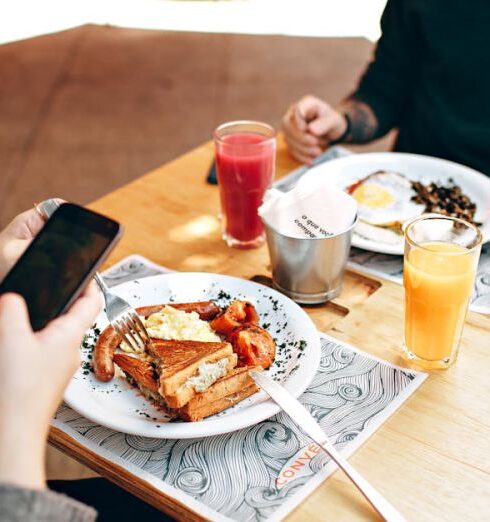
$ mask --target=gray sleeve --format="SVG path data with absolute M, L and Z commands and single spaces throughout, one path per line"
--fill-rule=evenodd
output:
M 26 489 L 12 485 L 4 484 L 0 484 L 0 521 L 6 522 L 91 522 L 95 521 L 97 514 L 94 509 L 70 498 L 64 495 L 47 490 L 38 490 Z

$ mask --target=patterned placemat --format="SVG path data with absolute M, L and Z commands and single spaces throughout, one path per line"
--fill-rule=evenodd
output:
M 352 247 L 349 259 L 349 266 L 370 274 L 390 280 L 399 284 L 403 284 L 403 257 L 399 256 L 376 253 Z M 485 314 L 490 314 L 490 242 L 482 246 L 478 270 L 470 305 L 470 310 Z M 276 188 L 286 191 L 292 188 L 297 182 L 309 169 L 305 167 L 300 167 L 283 178 L 275 184 Z M 343 147 L 336 146 L 329 149 L 315 160 L 315 165 L 354 154 Z
M 204 517 L 215 520 L 258 521 L 280 520 L 290 512 L 328 476 L 334 471 L 335 466 L 317 446 L 282 412 L 256 425 L 233 433 L 201 439 L 175 440 L 146 438 L 120 433 L 86 419 L 66 405 L 61 405 L 52 424 L 91 450 L 125 468 L 136 476 L 157 488 L 165 495 L 176 498 Z M 421 384 L 428 375 L 395 366 L 366 354 L 352 346 L 321 333 L 321 364 L 313 381 L 301 398 L 339 450 L 349 457 Z M 130 256 L 105 273 L 105 278 L 110 287 L 137 278 L 164 273 L 170 271 L 139 256 Z

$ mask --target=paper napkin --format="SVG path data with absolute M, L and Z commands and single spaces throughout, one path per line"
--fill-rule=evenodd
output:
M 343 232 L 354 223 L 357 211 L 357 205 L 356 200 L 342 190 L 327 181 L 301 178 L 296 186 L 288 192 L 282 192 L 273 188 L 266 192 L 263 203 L 259 210 L 259 215 L 270 226 L 285 236 L 297 238 L 319 238 L 332 236 Z

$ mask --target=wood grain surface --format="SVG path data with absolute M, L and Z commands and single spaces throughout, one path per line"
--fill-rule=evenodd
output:
M 459 359 L 449 370 L 431 375 L 422 386 L 349 460 L 410 520 L 426 521 L 484 520 L 490 512 L 490 389 L 488 382 L 490 359 L 490 317 L 470 313 L 465 329 Z M 218 189 L 203 182 L 213 155 L 212 144 L 208 143 L 95 202 L 92 208 L 123 222 L 126 230 L 124 237 L 108 262 L 107 266 L 133 253 L 138 253 L 158 263 L 179 271 L 208 271 L 249 278 L 270 275 L 267 247 L 252 251 L 229 250 L 221 239 L 217 215 L 219 210 Z M 305 308 L 318 328 L 369 353 L 397 364 L 404 364 L 400 356 L 402 341 L 403 288 L 396 284 L 349 271 L 346 275 L 342 294 L 330 304 Z M 374 513 L 341 472 L 336 472 L 287 518 L 292 521 L 361 520 L 376 518 Z M 200 518 L 183 505 L 165 496 L 120 468 L 83 448 L 59 430 L 52 430 L 50 440 L 55 446 L 146 501 L 179 519 L 192 520 Z M 280 137 L 278 151 L 277 178 L 298 166 L 288 155 Z

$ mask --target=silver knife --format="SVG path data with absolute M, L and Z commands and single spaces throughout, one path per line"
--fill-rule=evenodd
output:
M 261 371 L 249 371 L 250 375 L 254 380 L 291 418 L 319 447 L 323 449 L 344 472 L 383 519 L 390 522 L 401 522 L 406 520 L 368 481 L 361 476 L 335 448 L 329 441 L 324 431 L 305 407 L 284 388 Z

